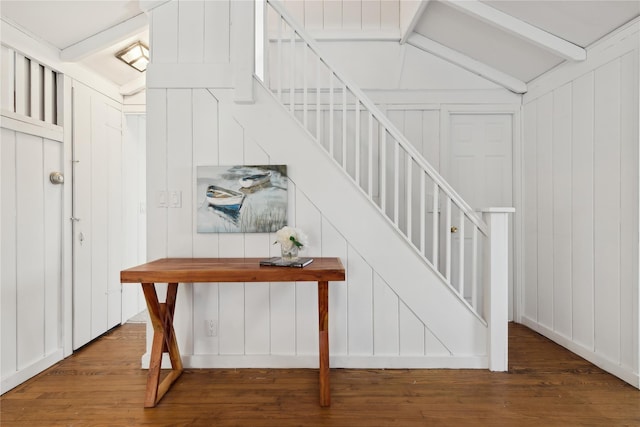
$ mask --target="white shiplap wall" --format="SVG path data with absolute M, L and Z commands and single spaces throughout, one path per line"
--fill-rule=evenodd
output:
M 636 23 L 590 49 L 587 62 L 559 69 L 532 84 L 532 92 L 524 97 L 524 234 L 525 286 L 523 322 L 638 387 L 638 199 L 638 151 L 639 105 L 638 30 L 640 25 Z
M 166 123 L 166 127 L 150 126 L 149 165 L 149 259 L 167 256 L 250 256 L 265 257 L 275 254 L 273 234 L 196 234 L 194 181 L 197 165 L 218 165 L 271 163 L 272 159 L 230 112 L 230 105 L 222 104 L 207 89 L 153 89 L 148 92 L 148 121 Z M 317 354 L 317 338 L 315 333 L 317 318 L 316 288 L 314 284 L 273 283 L 269 284 L 195 284 L 181 287 L 176 317 L 179 345 L 185 358 L 193 366 L 201 366 L 217 355 L 216 365 L 253 366 L 267 360 L 256 356 L 303 356 Z M 340 256 L 348 270 L 347 283 L 331 283 L 330 294 L 331 351 L 333 356 L 451 356 L 450 352 L 411 311 L 365 259 L 358 253 L 297 185 L 292 180 L 289 185 L 290 224 L 303 228 L 313 242 L 306 254 L 313 256 Z M 182 191 L 182 209 L 158 208 L 154 200 L 158 191 Z M 205 320 L 217 321 L 219 334 L 215 337 L 206 336 Z M 245 356 L 234 359 L 224 358 L 231 355 Z
M 62 358 L 61 325 L 61 308 L 60 303 L 62 288 L 62 186 L 52 184 L 49 180 L 49 172 L 62 170 L 62 143 L 35 135 L 2 128 L 0 151 L 2 195 L 1 212 L 1 311 L 2 336 L 1 371 L 2 381 L 0 391 L 4 392 L 39 372 Z
M 289 185 L 290 223 L 305 229 L 312 242 L 307 254 L 313 256 L 340 256 L 347 268 L 346 284 L 331 284 L 330 299 L 331 351 L 342 366 L 482 366 L 485 360 L 483 331 L 477 319 L 462 309 L 458 324 L 446 318 L 461 308 L 448 309 L 450 302 L 429 300 L 415 312 L 418 299 L 403 300 L 399 295 L 421 293 L 430 288 L 447 301 L 451 296 L 441 284 L 421 285 L 405 278 L 392 286 L 383 277 L 403 277 L 403 271 L 394 271 L 388 255 L 382 270 L 366 253 L 383 253 L 377 249 L 357 247 L 346 235 L 355 231 L 338 227 L 347 217 L 337 218 L 325 213 L 315 198 L 321 186 L 317 175 L 313 178 L 291 157 L 306 136 L 282 111 L 267 119 L 280 108 L 266 99 L 251 106 L 240 106 L 232 102 L 233 80 L 221 73 L 218 80 L 205 87 L 188 77 L 210 69 L 210 63 L 196 52 L 181 52 L 192 47 L 180 40 L 193 38 L 191 32 L 200 33 L 201 23 L 187 23 L 178 18 L 185 8 L 200 8 L 201 2 L 175 1 L 153 9 L 151 30 L 154 62 L 148 71 L 147 118 L 148 259 L 168 256 L 267 256 L 274 253 L 273 234 L 197 234 L 195 219 L 195 176 L 197 165 L 226 165 L 248 163 L 277 163 L 289 158 L 290 176 L 300 178 L 304 186 L 292 178 Z M 269 284 L 193 284 L 180 287 L 175 321 L 179 344 L 187 366 L 315 366 L 317 349 L 316 289 L 312 284 L 273 283 Z M 241 35 L 219 22 L 216 31 L 220 39 L 229 40 L 229 46 L 204 42 L 202 49 L 212 58 L 217 58 L 216 71 L 231 69 L 223 61 L 241 57 L 235 50 L 247 45 Z M 157 197 L 160 191 L 181 191 L 182 208 L 161 208 L 157 206 Z M 218 321 L 217 337 L 206 337 L 205 320 Z M 191 74 L 185 74 L 181 58 L 196 57 Z M 259 130 L 274 126 L 271 122 L 280 123 L 279 131 L 266 134 Z M 233 20 L 239 10 L 232 1 L 227 12 Z M 198 17 L 208 29 L 210 16 L 203 14 Z M 381 248 L 392 243 L 380 241 L 373 246 Z M 226 2 L 214 2 L 217 8 L 225 8 Z M 436 319 L 432 325 L 420 319 Z M 330 168 L 326 174 L 338 173 Z M 281 154 L 274 157 L 273 148 Z

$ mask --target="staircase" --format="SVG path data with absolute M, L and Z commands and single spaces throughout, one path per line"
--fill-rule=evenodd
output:
M 317 44 L 289 15 L 279 1 L 266 0 L 264 17 L 264 73 L 255 88 L 256 102 L 253 107 L 242 106 L 234 112 L 235 117 L 260 134 L 260 140 L 266 150 L 287 163 L 304 169 L 306 173 L 296 176 L 294 168 L 291 173 L 323 212 L 409 308 L 434 334 L 453 355 L 487 353 L 489 359 L 498 352 L 504 360 L 496 365 L 489 360 L 492 370 L 506 370 L 506 315 L 503 320 L 495 309 L 503 298 L 506 306 L 506 290 L 492 284 L 499 277 L 494 266 L 506 260 L 496 259 L 496 244 L 491 240 L 488 225 L 423 158 L 364 93 L 323 56 Z M 277 136 L 284 133 L 299 142 L 297 151 L 282 147 Z M 342 209 L 346 204 L 357 214 L 347 219 Z M 278 116 L 286 113 L 298 123 L 294 126 Z M 373 234 L 386 245 L 371 244 Z M 328 177 L 319 186 L 317 176 Z M 492 218 L 492 227 L 499 225 Z M 499 257 L 506 258 L 506 251 Z

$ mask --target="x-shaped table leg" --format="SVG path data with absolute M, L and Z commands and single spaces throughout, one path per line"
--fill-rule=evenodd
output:
M 184 370 L 182 364 L 173 326 L 173 321 L 178 283 L 168 283 L 166 303 L 159 303 L 154 283 L 143 283 L 142 286 L 154 332 L 151 351 L 144 407 L 154 407 Z M 160 383 L 161 364 L 164 351 L 168 351 L 172 368 L 168 375 Z

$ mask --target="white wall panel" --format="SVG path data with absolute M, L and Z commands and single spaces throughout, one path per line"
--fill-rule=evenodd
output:
M 73 105 L 77 116 L 74 125 L 74 138 L 73 157 L 75 161 L 73 172 L 76 177 L 84 177 L 75 180 L 73 191 L 73 215 L 81 220 L 73 222 L 73 255 L 74 259 L 73 268 L 74 292 L 73 319 L 82 319 L 82 321 L 76 320 L 73 325 L 73 347 L 77 348 L 92 339 L 91 328 L 91 301 L 92 295 L 91 280 L 91 270 L 92 260 L 90 240 L 91 208 L 92 175 L 91 134 L 91 123 L 87 116 L 91 110 L 91 100 L 88 91 L 76 89 L 73 93 Z
M 61 325 L 62 213 L 62 186 L 51 184 L 49 180 L 49 172 L 62 169 L 62 157 L 63 147 L 61 143 L 33 135 L 17 132 L 3 128 L 1 134 L 0 157 L 1 189 L 2 199 L 0 217 L 0 229 L 2 237 L 0 245 L 1 261 L 0 270 L 2 280 L 0 284 L 1 359 L 0 374 L 2 381 L 0 392 L 5 392 L 29 378 L 37 370 L 43 370 L 62 357 Z
M 362 10 L 362 29 L 369 30 L 374 30 L 380 28 L 381 20 L 381 13 L 380 0 L 371 0 L 362 2 L 361 6 Z
M 400 22 L 400 7 L 399 0 L 380 0 L 380 14 L 381 18 L 380 23 L 380 29 L 392 29 L 399 28 Z
M 16 134 L 16 214 L 17 242 L 16 246 L 17 280 L 17 361 L 18 369 L 24 368 L 39 360 L 43 356 L 45 339 L 44 328 L 46 302 L 44 289 L 45 275 L 44 250 L 45 246 L 44 214 L 44 189 L 43 152 L 42 139 L 31 135 Z
M 245 354 L 259 354 L 263 355 L 270 354 L 270 308 L 269 304 L 270 290 L 268 283 L 245 283 L 245 303 L 244 307 L 245 315 Z
M 108 239 L 108 255 L 106 260 L 107 270 L 107 305 L 108 309 L 107 322 L 108 329 L 121 323 L 122 315 L 122 286 L 120 282 L 120 271 L 123 265 L 123 191 L 127 191 L 122 184 L 122 144 L 123 136 L 121 107 L 108 106 L 106 114 L 107 124 L 105 130 L 108 154 L 106 168 L 108 176 L 107 189 L 108 189 L 107 228 L 109 234 Z
M 551 93 L 538 100 L 537 115 L 537 205 L 538 219 L 537 240 L 538 280 L 538 321 L 549 328 L 553 328 L 553 290 L 554 282 L 553 273 L 554 269 L 553 234 L 553 138 L 552 126 L 553 98 Z
M 571 79 L 571 67 L 562 67 L 542 80 L 550 87 L 536 86 L 536 97 L 531 96 L 524 108 L 524 136 L 525 276 L 525 323 L 634 385 L 638 384 L 638 201 L 639 160 L 638 156 L 639 106 L 638 79 L 638 38 L 631 37 L 622 41 L 630 49 L 594 50 Z M 537 245 L 537 266 L 531 262 L 527 251 Z M 549 267 L 553 269 L 553 295 L 549 294 Z M 551 145 L 545 143 L 549 127 L 553 135 Z M 547 236 L 550 229 L 553 234 L 553 247 L 549 247 Z M 554 194 L 551 204 L 546 194 L 550 191 Z M 546 310 L 553 309 L 552 324 Z M 551 188 L 548 180 L 552 172 Z M 536 152 L 528 151 L 534 145 Z M 529 213 L 535 207 L 535 216 Z
M 323 28 L 324 21 L 323 16 L 323 0 L 304 0 L 304 21 L 299 21 L 300 23 L 304 23 L 305 28 L 309 30 L 319 29 Z M 285 4 L 288 10 L 290 10 L 288 2 Z
M 61 302 L 62 257 L 61 249 L 63 220 L 62 214 L 63 192 L 63 185 L 53 185 L 48 179 L 48 174 L 54 171 L 63 171 L 63 146 L 59 141 L 43 140 L 44 204 L 47 209 L 43 210 L 45 235 L 44 256 L 44 271 L 46 272 L 44 284 L 45 316 L 45 354 L 49 354 L 60 347 L 60 336 Z
M 348 339 L 349 337 L 348 349 L 350 355 L 373 355 L 373 272 L 370 266 L 366 262 L 353 248 L 349 247 L 347 268 L 348 272 L 347 280 L 348 286 Z
M 620 165 L 620 60 L 615 60 L 594 71 L 594 81 L 595 116 L 594 125 L 594 146 L 595 164 L 594 179 L 595 183 L 594 216 L 595 255 L 594 276 L 595 290 L 594 294 L 595 306 L 594 314 L 595 322 L 595 351 L 619 363 L 620 351 L 620 319 L 619 315 L 620 303 L 620 204 L 621 200 L 620 189 L 621 184 Z
M 296 282 L 296 355 L 318 354 L 318 342 L 317 327 L 319 321 L 318 314 L 318 297 L 317 284 L 312 282 Z M 304 256 L 318 257 L 322 252 L 322 218 L 320 213 L 306 195 L 296 188 L 295 204 L 295 222 L 289 219 L 289 224 L 293 224 L 304 231 L 308 238 L 308 248 L 300 252 Z
M 342 28 L 346 30 L 362 29 L 362 2 L 358 1 L 344 1 L 342 4 Z
M 106 123 L 107 106 L 99 97 L 91 96 L 91 113 L 92 124 L 90 141 L 84 141 L 91 144 L 91 188 L 89 196 L 90 214 L 90 231 L 84 244 L 89 244 L 91 248 L 91 280 L 90 285 L 92 289 L 91 298 L 91 338 L 95 338 L 105 332 L 108 328 L 108 265 L 109 233 L 108 226 L 109 214 L 108 210 L 110 197 L 108 182 L 109 137 L 105 127 L 98 125 L 98 122 Z M 103 195 L 101 198 L 96 195 Z
M 271 354 L 278 355 L 290 355 L 295 354 L 296 348 L 296 287 L 295 283 L 270 283 L 270 309 L 271 329 L 270 333 L 271 337 Z
M 572 89 L 571 85 L 567 84 L 555 90 L 553 94 L 553 145 L 552 149 L 553 163 L 552 167 L 553 193 L 553 254 L 554 258 L 553 269 L 553 326 L 555 331 L 567 337 L 572 337 L 572 289 L 571 268 L 572 264 L 571 251 L 571 215 L 572 167 L 571 157 L 572 145 L 572 116 L 571 109 Z
M 222 0 L 218 1 L 204 1 L 204 63 L 228 63 L 230 60 L 230 27 L 229 23 L 230 5 L 230 0 Z
M 167 151 L 168 167 L 167 171 L 169 208 L 167 208 L 168 226 L 172 231 L 168 236 L 168 256 L 175 256 L 188 257 L 192 256 L 193 240 L 193 216 L 192 209 L 195 205 L 193 197 L 193 146 L 191 142 L 193 137 L 192 108 L 192 91 L 188 89 L 169 89 L 167 93 Z M 172 207 L 174 195 L 178 197 L 180 207 Z
M 2 340 L 0 350 L 0 375 L 3 379 L 17 371 L 17 354 L 16 350 L 17 336 L 17 261 L 16 247 L 17 239 L 16 183 L 16 132 L 2 128 L 0 144 L 0 193 L 2 200 L 0 207 L 0 230 L 1 234 L 0 245 L 0 308 L 0 328 Z
M 193 127 L 193 170 L 190 175 L 193 179 L 192 190 L 196 185 L 197 166 L 217 165 L 218 161 L 218 102 L 209 91 L 202 89 L 194 89 L 192 97 Z M 194 354 L 218 354 L 219 346 L 219 334 L 212 336 L 207 336 L 206 322 L 213 320 L 218 326 L 219 318 L 219 285 L 212 283 L 195 283 L 193 287 L 193 300 L 198 302 L 193 305 L 193 313 L 194 325 L 193 329 L 194 349 Z M 217 257 L 219 252 L 219 241 L 217 233 L 195 233 L 197 211 L 193 208 L 193 257 Z M 205 2 L 205 11 L 209 10 L 211 3 L 221 3 L 219 2 Z M 194 204 L 199 200 L 198 195 L 194 195 Z M 185 209 L 190 210 L 186 205 Z
M 158 206 L 159 198 L 162 193 L 168 190 L 167 183 L 167 115 L 167 91 L 163 89 L 147 89 L 147 96 L 147 231 L 148 260 L 152 260 L 168 256 L 167 241 L 168 230 L 167 225 L 167 209 Z
M 379 355 L 400 355 L 399 346 L 399 301 L 397 296 L 382 279 L 378 274 L 374 274 L 373 291 L 374 333 L 374 354 Z
M 333 29 L 333 30 L 342 28 L 342 1 L 331 1 L 323 0 L 323 29 L 328 30 Z
M 219 145 L 218 134 L 218 102 L 209 91 L 202 89 L 193 89 L 193 104 L 192 108 L 193 116 L 193 170 L 191 174 L 195 184 L 197 166 L 218 165 L 218 149 Z M 213 257 L 218 255 L 218 233 L 194 233 L 193 240 L 193 254 L 197 257 Z M 194 195 L 193 202 L 199 201 L 199 195 Z M 196 185 L 192 183 L 191 189 Z M 193 219 L 194 228 L 196 225 Z
M 179 32 L 178 23 L 178 18 L 179 2 L 173 1 L 164 4 L 154 9 L 151 19 L 150 30 L 151 28 L 150 36 L 151 62 L 155 64 L 166 63 L 176 63 L 178 59 L 178 36 Z
M 402 356 L 423 355 L 425 354 L 425 329 L 424 325 L 410 310 L 403 302 L 399 302 L 399 351 Z
M 348 327 L 347 284 L 344 282 L 329 282 L 329 328 L 330 350 L 331 354 L 342 355 L 346 355 L 348 351 Z M 348 244 L 344 238 L 326 218 L 322 218 L 322 235 L 321 240 L 322 256 L 334 256 L 339 257 L 344 265 L 347 265 Z
M 204 7 L 206 2 L 201 0 L 192 0 L 188 1 L 179 1 L 178 6 L 179 11 L 178 16 L 178 62 L 185 63 L 202 63 L 204 55 L 204 28 L 205 20 Z
M 122 261 L 123 268 L 128 268 L 146 262 L 146 149 L 146 122 L 145 115 L 139 114 L 127 114 L 125 118 L 125 125 L 123 131 L 122 175 L 123 215 L 122 230 L 123 238 Z M 145 309 L 146 305 L 139 285 L 133 284 L 122 284 L 122 322 L 126 321 L 133 316 Z
M 573 137 L 572 162 L 572 214 L 571 218 L 572 232 L 572 316 L 572 322 L 573 340 L 587 348 L 593 348 L 594 273 L 593 269 L 594 261 L 594 178 L 593 126 L 584 125 L 593 122 L 594 109 L 593 86 L 593 73 L 588 73 L 573 82 L 572 99 L 572 133 Z
M 244 284 L 240 283 L 219 283 L 219 314 L 220 318 L 219 327 L 219 348 L 220 354 L 225 354 L 229 355 L 234 354 L 244 354 L 245 350 L 245 326 L 244 309 L 245 305 L 244 296 Z
M 638 163 L 639 127 L 637 121 L 639 117 L 639 102 L 637 97 L 640 72 L 638 70 L 638 55 L 632 51 L 621 58 L 620 91 L 621 100 L 620 135 L 621 144 L 620 149 L 621 203 L 620 207 L 621 217 L 620 225 L 621 229 L 620 266 L 621 273 L 620 308 L 621 364 L 628 369 L 640 371 L 638 348 L 639 335 L 638 304 L 638 285 L 634 289 L 632 285 L 638 277 L 638 248 L 636 236 L 638 236 Z

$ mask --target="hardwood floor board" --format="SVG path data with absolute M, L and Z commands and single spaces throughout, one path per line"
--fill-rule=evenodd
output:
M 403 426 L 640 426 L 640 391 L 623 382 L 521 325 L 510 325 L 510 372 L 494 373 L 484 370 L 409 370 L 331 369 L 331 407 L 321 408 L 318 403 L 318 374 L 316 369 L 187 369 L 155 408 L 143 409 L 146 372 L 140 368 L 140 357 L 145 351 L 145 325 L 128 324 L 115 329 L 34 378 L 6 393 L 0 399 L 0 425 L 10 427 L 31 426 L 276 426 L 280 427 L 297 426 Z

